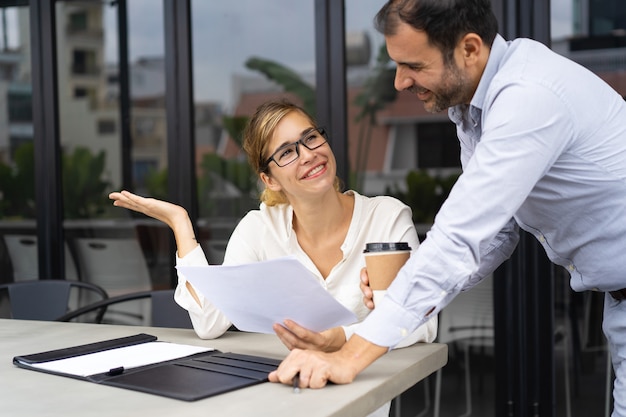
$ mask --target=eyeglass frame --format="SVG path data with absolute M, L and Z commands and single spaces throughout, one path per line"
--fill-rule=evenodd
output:
M 300 156 L 300 152 L 299 145 L 305 146 L 304 147 L 309 150 L 314 150 L 328 143 L 328 137 L 326 131 L 324 127 L 313 127 L 301 136 L 297 141 L 285 144 L 281 146 L 273 152 L 271 156 L 266 160 L 262 168 L 261 172 L 266 172 L 269 167 L 269 164 L 273 161 L 277 166 L 281 168 L 286 166 L 296 161 Z M 296 158 L 289 162 L 281 166 L 275 158 L 276 154 L 288 147 L 293 146 L 295 144 Z M 311 148 L 302 141 L 307 138 L 313 131 L 317 131 L 324 139 L 322 143 L 315 147 Z

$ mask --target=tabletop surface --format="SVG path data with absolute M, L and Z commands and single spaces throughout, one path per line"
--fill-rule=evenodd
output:
M 161 341 L 210 347 L 224 351 L 283 359 L 289 352 L 275 335 L 235 332 L 229 332 L 215 340 L 200 340 L 193 330 L 145 327 L 0 319 L 0 414 L 10 416 L 56 416 L 71 417 L 144 415 L 152 417 L 177 415 L 177 417 L 218 415 L 237 416 L 364 416 L 381 406 L 446 364 L 447 360 L 447 346 L 442 344 L 419 344 L 391 351 L 364 370 L 351 384 L 343 385 L 330 384 L 322 389 L 305 389 L 296 395 L 290 386 L 273 383 L 265 383 L 192 402 L 187 402 L 129 390 L 18 368 L 11 363 L 14 356 L 35 353 L 142 333 L 154 335 Z

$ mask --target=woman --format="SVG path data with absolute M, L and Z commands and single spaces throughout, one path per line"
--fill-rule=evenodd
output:
M 265 187 L 261 195 L 260 209 L 248 212 L 234 230 L 226 249 L 224 264 L 241 264 L 294 255 L 338 301 L 355 313 L 360 321 L 368 314 L 359 285 L 361 269 L 365 266 L 363 251 L 366 243 L 374 241 L 407 241 L 414 251 L 419 244 L 409 208 L 396 199 L 384 196 L 369 198 L 352 191 L 340 192 L 334 155 L 327 141 L 326 133 L 299 107 L 286 101 L 272 101 L 260 106 L 250 120 L 244 133 L 244 148 L 249 160 Z M 123 191 L 109 194 L 115 206 L 131 209 L 165 222 L 174 232 L 177 248 L 176 265 L 208 265 L 207 260 L 195 237 L 191 221 L 185 209 L 176 205 Z M 176 302 L 188 310 L 196 333 L 202 338 L 220 337 L 231 325 L 228 319 L 212 305 L 180 274 L 175 296 Z M 319 333 L 310 331 L 287 319 L 273 328 L 288 349 L 303 348 L 331 351 L 339 349 L 350 336 L 355 325 L 334 328 Z M 436 335 L 437 321 L 435 317 L 402 342 L 398 347 L 421 341 L 432 342 Z

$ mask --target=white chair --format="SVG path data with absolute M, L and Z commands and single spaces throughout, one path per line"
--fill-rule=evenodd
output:
M 4 238 L 11 262 L 13 271 L 13 280 L 15 282 L 39 279 L 37 237 L 33 235 L 21 234 L 6 234 Z M 78 275 L 76 266 L 72 255 L 66 242 L 65 245 L 65 259 L 66 277 L 45 277 L 49 278 L 73 280 L 78 280 Z
M 76 238 L 74 242 L 83 281 L 94 283 L 105 289 L 110 297 L 114 297 L 135 292 L 152 290 L 152 285 L 148 268 L 143 252 L 137 240 L 133 238 Z M 139 300 L 135 303 L 125 303 L 109 310 L 107 317 L 113 317 L 115 324 L 149 325 L 150 307 L 148 300 Z
M 472 412 L 471 385 L 469 352 L 471 348 L 478 347 L 484 348 L 487 352 L 493 354 L 494 339 L 493 320 L 493 304 L 492 285 L 493 277 L 491 274 L 471 289 L 461 293 L 450 302 L 439 314 L 439 326 L 437 342 L 442 343 L 456 343 L 463 352 L 466 412 L 461 416 L 469 416 Z M 442 368 L 436 372 L 436 380 L 434 406 L 434 417 L 439 417 L 440 407 Z

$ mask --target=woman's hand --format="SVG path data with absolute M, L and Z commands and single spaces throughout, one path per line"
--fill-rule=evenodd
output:
M 109 194 L 109 198 L 114 201 L 113 206 L 129 209 L 146 215 L 161 221 L 165 223 L 173 229 L 177 222 L 188 217 L 187 211 L 183 207 L 164 201 L 152 198 L 148 198 L 142 197 L 127 191 L 113 192 Z
M 196 248 L 198 243 L 195 237 L 195 233 L 190 219 L 187 212 L 183 207 L 164 201 L 152 198 L 148 198 L 142 197 L 127 191 L 113 192 L 109 194 L 109 199 L 114 200 L 113 205 L 135 211 L 161 221 L 168 225 L 174 233 L 179 257 L 183 257 L 192 250 Z
M 298 349 L 304 349 L 321 351 L 326 352 L 332 352 L 340 349 L 346 341 L 344 331 L 340 326 L 317 333 L 307 329 L 290 320 L 285 320 L 283 324 L 274 324 L 273 328 L 278 337 L 289 350 Z
M 374 309 L 373 292 L 369 285 L 369 280 L 366 268 L 362 268 L 360 275 L 360 288 L 363 294 L 363 301 L 366 306 L 370 309 Z

